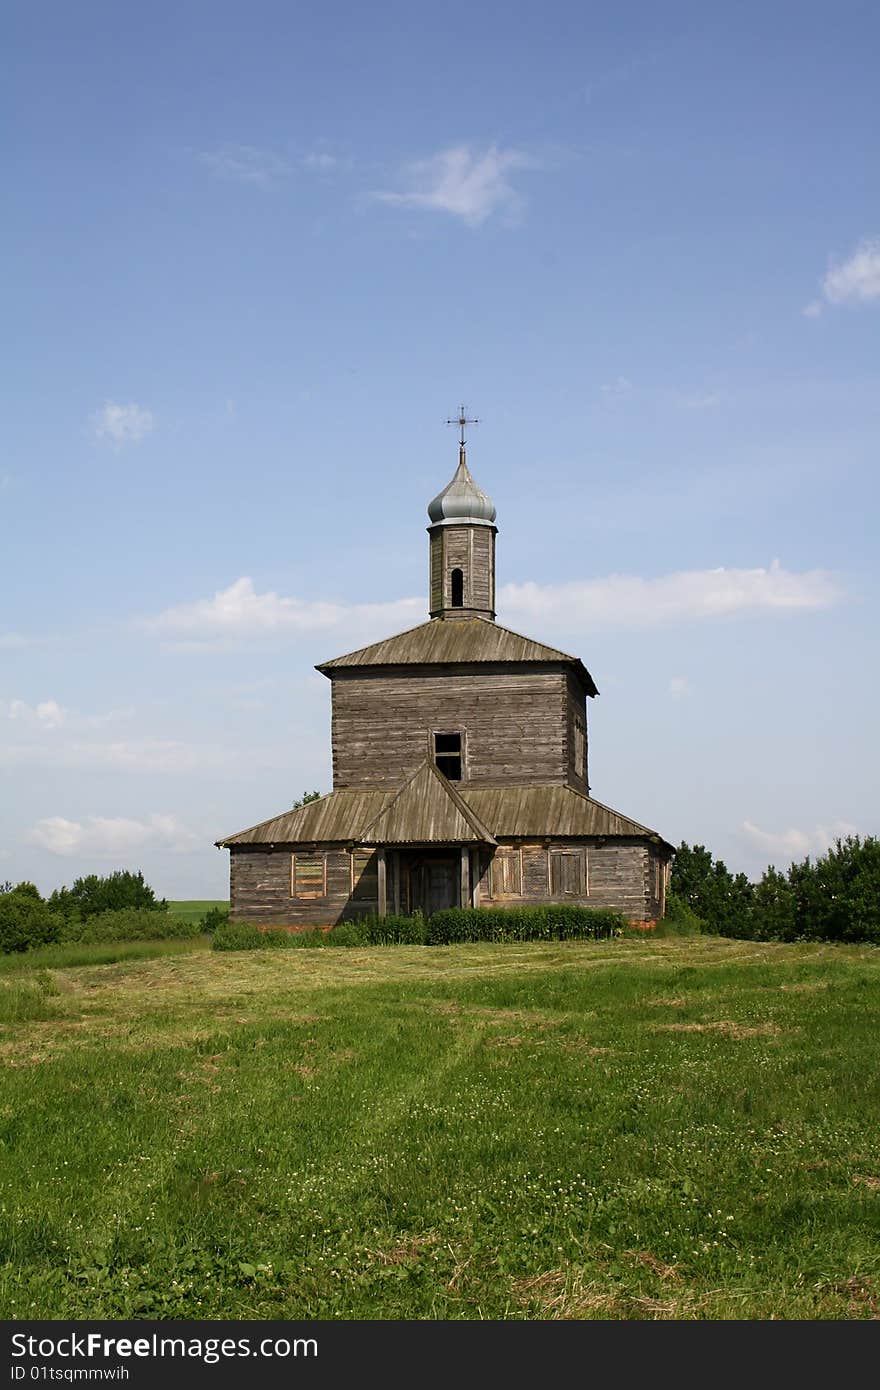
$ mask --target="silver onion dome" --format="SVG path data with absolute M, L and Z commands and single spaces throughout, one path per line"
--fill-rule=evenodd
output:
M 428 505 L 428 517 L 433 524 L 469 523 L 483 525 L 492 525 L 496 517 L 496 509 L 491 499 L 476 484 L 467 466 L 464 448 L 462 448 L 458 467 L 451 481 Z

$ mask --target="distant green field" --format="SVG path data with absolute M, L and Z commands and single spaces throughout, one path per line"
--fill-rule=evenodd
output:
M 0 1319 L 90 1319 L 876 1319 L 880 1314 L 880 1156 L 878 1152 L 880 951 L 869 947 L 771 944 L 698 938 L 216 953 L 201 940 L 195 948 L 71 968 L 41 960 L 0 978 Z
M 171 913 L 186 920 L 197 921 L 209 910 L 215 907 L 223 909 L 228 909 L 229 904 L 228 900 L 169 900 L 168 906 Z

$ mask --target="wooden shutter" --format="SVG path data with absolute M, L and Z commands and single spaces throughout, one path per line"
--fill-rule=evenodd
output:
M 292 855 L 292 877 L 291 888 L 292 896 L 299 899 L 318 899 L 326 896 L 326 856 L 322 853 L 298 853 Z
M 492 898 L 522 896 L 521 852 L 517 849 L 501 849 L 496 852 L 491 862 L 490 890 Z
M 581 848 L 570 850 L 550 850 L 550 880 L 551 896 L 558 901 L 568 897 L 581 897 L 586 895 L 584 853 Z
M 356 900 L 378 901 L 378 857 L 375 851 L 366 849 L 352 851 L 351 858 L 352 897 Z

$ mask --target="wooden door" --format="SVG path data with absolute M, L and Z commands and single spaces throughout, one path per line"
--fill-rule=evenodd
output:
M 428 861 L 426 879 L 427 916 L 447 908 L 458 906 L 459 888 L 457 873 L 458 866 L 454 861 L 444 860 Z
M 455 860 L 427 857 L 410 864 L 409 881 L 410 910 L 420 909 L 427 917 L 442 909 L 459 906 L 459 894 L 460 862 Z

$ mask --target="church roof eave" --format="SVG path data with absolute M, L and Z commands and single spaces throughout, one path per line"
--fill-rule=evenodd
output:
M 434 618 L 405 631 L 317 665 L 315 669 L 331 678 L 336 671 L 383 666 L 434 666 L 454 664 L 503 664 L 567 665 L 575 670 L 590 697 L 599 693 L 590 673 L 579 658 L 531 639 L 480 616 L 447 621 L 442 618 Z

